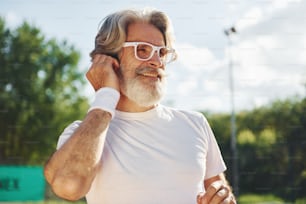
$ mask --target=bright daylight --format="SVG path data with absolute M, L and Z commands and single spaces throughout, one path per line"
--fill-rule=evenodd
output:
M 42 0 L 0 0 L 0 204 L 66 204 L 70 203 L 87 204 L 161 204 L 165 203 L 196 204 L 222 203 L 235 204 L 306 204 L 306 73 L 306 0 L 256 0 L 252 1 L 232 0 L 164 0 L 147 1 L 131 0 L 126 1 L 92 0 Z

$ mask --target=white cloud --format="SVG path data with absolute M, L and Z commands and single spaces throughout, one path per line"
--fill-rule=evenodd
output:
M 184 79 L 184 81 L 182 81 L 178 84 L 177 89 L 177 93 L 181 96 L 187 96 L 191 94 L 193 90 L 194 90 L 198 87 L 197 84 L 197 80 L 196 76 L 194 77 L 191 75 L 189 75 L 187 79 Z
M 304 94 L 305 90 L 303 86 L 306 82 L 306 62 L 305 58 L 306 54 L 305 44 L 306 40 L 306 30 L 302 19 L 306 19 L 306 14 L 303 10 L 305 7 L 305 2 L 299 1 L 273 1 L 270 5 L 261 8 L 264 17 L 256 24 L 250 25 L 239 31 L 237 35 L 237 39 L 235 39 L 233 50 L 236 62 L 236 71 L 238 88 L 242 88 L 249 89 L 249 92 L 253 93 L 253 100 L 256 105 L 271 101 L 274 98 L 282 98 L 297 94 Z M 263 95 L 268 97 L 262 97 Z
M 199 110 L 222 111 L 226 111 L 228 108 L 225 97 L 228 92 L 228 76 L 227 78 L 228 71 L 226 62 L 217 58 L 212 51 L 204 47 L 199 47 L 186 43 L 177 43 L 177 48 L 179 55 L 178 61 L 168 67 L 167 70 L 169 73 L 168 94 L 166 97 L 165 101 L 171 101 L 173 106 L 180 108 L 194 109 Z
M 246 13 L 244 14 L 246 15 L 242 16 L 235 26 L 236 26 L 240 29 L 238 30 L 242 30 L 246 29 L 251 26 L 254 25 L 258 24 L 263 18 L 263 14 L 262 9 L 258 8 L 259 7 L 254 7 Z
M 194 71 L 200 71 L 204 69 L 208 69 L 210 68 L 212 63 L 214 63 L 216 59 L 214 55 L 209 49 L 205 48 L 197 47 L 191 44 L 187 43 L 178 43 L 176 47 L 177 51 L 179 55 L 178 61 L 189 70 Z
M 268 5 L 254 6 L 246 12 L 242 21 L 240 21 L 238 32 L 233 39 L 233 45 L 231 49 L 231 53 L 234 64 L 234 72 L 235 102 L 237 110 L 254 108 L 269 103 L 274 100 L 288 97 L 297 94 L 304 94 L 305 90 L 302 83 L 306 83 L 306 28 L 303 24 L 303 21 L 296 19 L 306 19 L 306 13 L 301 11 L 303 7 L 301 1 L 271 1 Z M 180 53 L 179 68 L 177 75 L 179 85 L 175 85 L 170 88 L 175 90 L 178 99 L 174 102 L 174 106 L 217 111 L 230 111 L 229 100 L 230 95 L 228 85 L 228 60 L 228 55 L 223 59 L 218 59 L 215 55 L 213 50 L 184 43 L 177 46 Z M 184 104 L 188 101 L 188 105 Z

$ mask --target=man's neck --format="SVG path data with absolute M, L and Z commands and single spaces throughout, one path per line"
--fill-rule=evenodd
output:
M 148 106 L 146 107 L 138 105 L 137 103 L 129 99 L 125 96 L 121 94 L 120 99 L 117 105 L 116 110 L 118 110 L 124 112 L 144 112 L 154 108 L 157 105 Z

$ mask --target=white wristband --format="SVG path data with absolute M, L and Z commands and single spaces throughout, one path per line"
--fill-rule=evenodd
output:
M 105 88 L 102 88 L 97 91 L 96 90 L 95 98 L 88 111 L 88 112 L 94 109 L 101 109 L 108 112 L 112 115 L 112 119 L 113 118 L 115 114 L 115 110 L 120 97 L 120 93 L 116 90 L 112 88 L 107 87 L 103 87 Z

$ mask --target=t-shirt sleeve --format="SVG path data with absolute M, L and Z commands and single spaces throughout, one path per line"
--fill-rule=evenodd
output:
M 226 170 L 226 166 L 224 161 L 219 147 L 217 143 L 216 139 L 210 126 L 208 122 L 204 116 L 204 129 L 205 133 L 207 136 L 207 144 L 208 142 L 207 148 L 208 146 L 206 161 L 206 166 L 205 179 L 207 179 L 217 175 L 225 171 Z
M 80 125 L 80 123 L 83 121 L 74 121 L 74 122 L 67 126 L 59 137 L 57 145 L 57 149 L 59 149 L 71 136 L 74 132 Z

